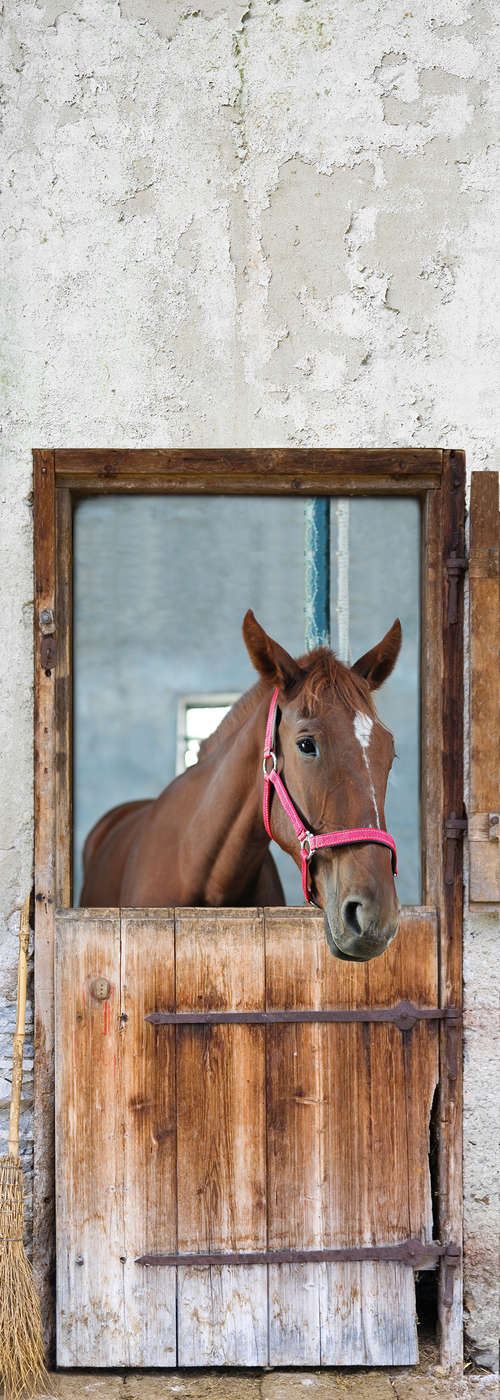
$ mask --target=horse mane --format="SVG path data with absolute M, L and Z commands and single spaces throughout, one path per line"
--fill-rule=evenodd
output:
M 321 647 L 300 658 L 298 663 L 305 672 L 305 678 L 300 694 L 302 714 L 307 718 L 314 703 L 327 691 L 333 691 L 336 697 L 342 702 L 349 712 L 354 713 L 361 709 L 371 714 L 376 713 L 367 681 L 341 662 L 329 648 Z
M 304 681 L 300 688 L 301 712 L 307 718 L 315 702 L 328 690 L 333 691 L 335 695 L 352 714 L 361 709 L 371 714 L 376 712 L 367 682 L 342 663 L 329 648 L 321 647 L 299 658 L 297 662 L 304 674 Z M 236 701 L 213 733 L 200 743 L 198 762 L 210 755 L 236 728 L 241 726 L 253 711 L 268 688 L 268 683 L 260 679 Z
M 213 749 L 223 742 L 234 729 L 241 726 L 253 711 L 267 687 L 264 681 L 259 680 L 247 691 L 242 694 L 223 718 L 217 728 L 206 738 L 201 741 L 198 756 L 198 762 L 203 758 L 212 753 Z

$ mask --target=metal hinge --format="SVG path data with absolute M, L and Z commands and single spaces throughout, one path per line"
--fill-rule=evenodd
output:
M 55 633 L 55 621 L 53 609 L 46 607 L 40 610 L 39 619 L 39 627 L 41 635 L 40 642 L 40 664 L 49 676 L 56 663 L 57 647 Z
M 443 1010 L 442 1017 L 446 1031 L 445 1051 L 446 1071 L 449 1079 L 454 1081 L 458 1078 L 459 1066 L 459 1056 L 461 1040 L 462 1018 L 459 1009 L 455 1007 L 449 1007 Z
M 453 1303 L 454 1286 L 456 1271 L 459 1267 L 461 1263 L 461 1249 L 456 1243 L 449 1243 L 444 1249 L 442 1257 L 441 1264 L 443 1279 L 443 1302 L 446 1307 L 451 1307 Z
M 204 1267 L 218 1265 L 248 1265 L 322 1263 L 395 1261 L 417 1270 L 433 1268 L 440 1263 L 445 1272 L 444 1281 L 444 1302 L 449 1306 L 453 1298 L 453 1271 L 459 1266 L 461 1259 L 461 1249 L 456 1243 L 442 1244 L 436 1241 L 425 1243 L 415 1237 L 394 1244 L 384 1245 L 363 1245 L 325 1249 L 292 1249 L 224 1252 L 220 1251 L 189 1253 L 145 1253 L 135 1258 L 135 1263 L 144 1267 Z
M 467 818 L 458 818 L 454 812 L 445 822 L 444 834 L 447 845 L 447 855 L 445 873 L 445 884 L 449 886 L 453 884 L 455 877 L 455 854 L 457 841 L 463 839 L 467 831 Z
M 468 567 L 468 561 L 465 557 L 457 555 L 456 550 L 452 550 L 446 561 L 446 569 L 449 583 L 448 604 L 448 624 L 456 624 L 458 619 L 458 600 L 459 580 L 464 574 Z

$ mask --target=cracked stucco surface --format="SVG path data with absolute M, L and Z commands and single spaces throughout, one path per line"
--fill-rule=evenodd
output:
M 5 1134 L 18 912 L 31 873 L 32 811 L 31 705 L 31 446 L 175 445 L 448 445 L 466 448 L 469 468 L 496 467 L 498 363 L 495 246 L 498 212 L 495 142 L 497 103 L 495 6 L 483 0 L 423 0 L 410 11 L 403 0 L 206 0 L 197 7 L 174 0 L 78 0 L 72 7 L 57 0 L 9 0 L 3 16 L 4 127 L 3 144 L 3 420 L 1 593 L 5 636 L 1 715 L 5 750 L 0 798 L 0 1123 Z M 498 942 L 498 919 L 476 916 L 466 923 L 466 1077 L 465 1156 L 468 1328 L 473 1349 L 491 1365 L 497 1332 L 498 1277 L 494 1263 L 499 1168 L 494 1051 L 499 1021 L 490 978 Z M 25 1084 L 25 1151 L 29 1158 L 29 1072 Z

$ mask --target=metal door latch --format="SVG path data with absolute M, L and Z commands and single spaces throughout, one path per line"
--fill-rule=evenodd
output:
M 453 1296 L 455 1276 L 456 1271 L 460 1264 L 461 1260 L 461 1251 L 458 1245 L 450 1242 L 445 1248 L 442 1256 L 443 1286 L 443 1302 L 446 1307 L 451 1307 L 453 1303 Z
M 40 661 L 43 668 L 49 674 L 56 664 L 56 651 L 55 622 L 54 613 L 51 608 L 42 608 L 39 615 L 39 627 L 41 635 L 40 646 Z
M 453 884 L 455 876 L 455 858 L 456 842 L 464 837 L 467 830 L 467 818 L 458 818 L 454 812 L 445 822 L 445 837 L 447 844 L 447 855 L 445 873 L 445 884 L 448 886 Z
M 465 557 L 457 555 L 456 550 L 452 550 L 446 561 L 446 567 L 449 583 L 448 608 L 448 623 L 452 624 L 456 624 L 458 619 L 458 602 L 459 582 L 460 576 L 464 574 L 468 566 L 468 562 Z

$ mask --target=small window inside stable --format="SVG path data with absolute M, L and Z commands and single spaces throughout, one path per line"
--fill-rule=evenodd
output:
M 204 739 L 214 732 L 235 701 L 239 698 L 238 692 L 231 694 L 201 695 L 189 697 L 181 697 L 178 704 L 177 738 L 177 754 L 176 773 L 180 774 L 197 762 L 200 746 Z
M 94 822 L 109 808 L 124 801 L 158 795 L 180 770 L 196 759 L 197 745 L 219 722 L 228 706 L 257 679 L 240 636 L 243 616 L 250 606 L 263 626 L 295 656 L 310 646 L 311 535 L 307 500 L 290 497 L 108 495 L 85 499 L 75 507 L 74 529 L 74 904 L 80 899 L 82 842 Z M 415 497 L 330 497 L 327 508 L 327 552 L 320 566 L 331 646 L 348 665 L 381 638 L 397 615 L 403 624 L 403 647 L 394 672 L 376 698 L 378 712 L 395 736 L 397 757 L 390 775 L 386 806 L 387 826 L 397 841 L 399 868 L 398 892 L 403 904 L 421 901 L 420 817 L 420 503 Z M 274 849 L 288 904 L 303 903 L 299 873 L 288 855 Z

